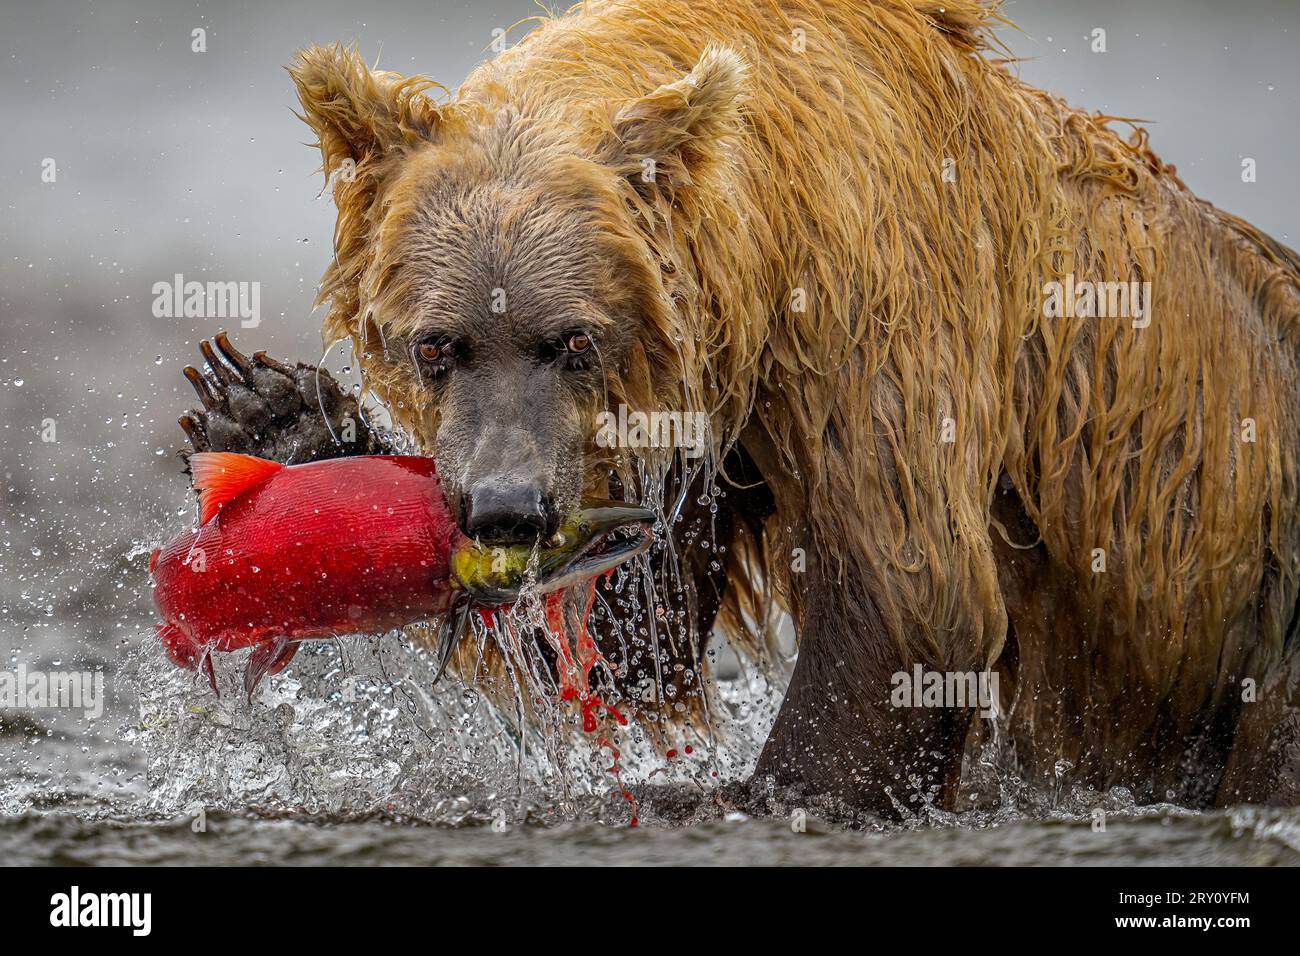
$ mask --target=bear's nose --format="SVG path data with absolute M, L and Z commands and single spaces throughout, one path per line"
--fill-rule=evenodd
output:
M 480 483 L 467 491 L 465 496 L 463 530 L 469 536 L 485 542 L 500 544 L 531 544 L 539 538 L 549 538 L 559 525 L 549 499 L 539 486 L 516 482 L 487 481 Z

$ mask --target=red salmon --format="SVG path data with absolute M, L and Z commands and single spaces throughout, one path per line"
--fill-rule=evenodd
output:
M 194 484 L 200 495 L 200 524 L 151 555 L 155 603 L 164 621 L 155 627 L 173 661 L 182 667 L 202 668 L 217 689 L 209 653 L 254 647 L 244 677 L 249 697 L 263 676 L 285 668 L 303 639 L 383 631 L 448 612 L 454 603 L 490 606 L 514 600 L 530 566 L 542 591 L 559 589 L 600 574 L 648 547 L 652 512 L 620 505 L 605 505 L 578 513 L 546 547 L 533 548 L 485 548 L 461 535 L 439 484 L 433 459 L 413 456 L 359 456 L 289 466 L 245 455 L 209 451 L 190 458 Z M 444 623 L 440 652 L 444 663 L 466 620 L 463 613 L 454 632 Z M 613 531 L 633 526 L 643 533 L 614 542 Z M 453 548 L 456 552 L 457 575 L 451 573 Z

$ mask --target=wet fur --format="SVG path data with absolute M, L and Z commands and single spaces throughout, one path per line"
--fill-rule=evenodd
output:
M 428 327 L 482 307 L 491 284 L 509 284 L 515 336 L 559 315 L 583 314 L 602 338 L 604 380 L 582 413 L 622 401 L 635 409 L 705 409 L 711 418 L 714 467 L 737 448 L 761 478 L 772 516 L 733 522 L 724 579 L 695 578 L 720 594 L 721 621 L 758 649 L 774 603 L 795 615 L 801 653 L 759 772 L 886 812 L 925 796 L 952 805 L 970 713 L 892 710 L 883 704 L 894 670 L 1003 668 L 1008 727 L 1024 772 L 1045 777 L 1065 758 L 1075 781 L 1200 802 L 1294 798 L 1282 730 L 1289 720 L 1300 538 L 1297 504 L 1299 262 L 1295 253 L 1192 195 L 1137 131 L 1125 141 L 1100 117 L 1023 84 L 987 52 L 993 7 L 967 0 L 634 1 L 583 5 L 542 25 L 479 69 L 440 106 L 427 96 L 430 81 L 369 70 L 353 51 L 306 48 L 290 67 L 309 123 L 319 135 L 327 176 L 353 161 L 355 178 L 334 178 L 336 256 L 322 280 L 326 338 L 354 341 L 370 389 L 425 446 L 436 449 L 441 409 L 404 351 Z M 1043 285 L 1070 272 L 1079 280 L 1152 282 L 1155 320 L 1143 330 L 1117 319 L 1043 318 Z M 580 480 L 598 486 L 611 465 L 635 495 L 634 464 L 586 446 Z M 673 469 L 670 453 L 643 455 L 652 474 Z M 1260 705 L 1241 703 L 1245 678 L 1263 687 Z M 656 182 L 638 178 L 645 156 L 657 160 Z M 1258 442 L 1240 442 L 1244 418 L 1256 421 Z M 955 159 L 956 183 L 942 181 L 944 157 Z M 956 442 L 939 440 L 944 418 L 955 422 Z M 1106 573 L 1091 571 L 1095 548 L 1107 553 Z M 807 570 L 790 571 L 796 548 Z

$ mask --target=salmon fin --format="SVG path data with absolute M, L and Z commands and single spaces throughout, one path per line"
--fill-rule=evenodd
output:
M 220 697 L 219 689 L 210 651 L 210 649 L 203 654 L 201 664 L 201 668 L 208 679 L 214 695 Z
M 170 623 L 155 624 L 155 632 L 164 645 L 169 657 L 177 666 L 188 669 L 193 669 L 197 662 L 196 646 L 187 634 L 174 624 Z
M 258 457 L 229 452 L 204 452 L 191 455 L 190 464 L 194 488 L 200 493 L 200 524 L 205 524 L 225 505 L 247 491 L 261 484 L 285 466 L 280 463 Z
M 436 684 L 444 674 L 454 651 L 466 631 L 472 604 L 471 600 L 463 599 L 460 604 L 449 609 L 444 615 L 438 631 L 436 650 L 437 669 L 431 683 Z
M 198 646 L 195 641 L 176 625 L 169 623 L 155 625 L 155 631 L 164 644 L 169 657 L 177 666 L 191 670 L 199 669 L 205 674 L 214 692 L 219 696 L 216 677 L 211 658 L 211 645 Z
M 301 643 L 296 641 L 289 643 L 282 653 L 276 659 L 269 671 L 270 674 L 276 674 L 283 670 L 292 660 L 296 654 Z
M 297 643 L 291 643 L 287 637 L 280 636 L 254 649 L 249 658 L 244 677 L 245 688 L 250 703 L 257 686 L 266 675 L 277 673 L 287 665 L 296 653 Z

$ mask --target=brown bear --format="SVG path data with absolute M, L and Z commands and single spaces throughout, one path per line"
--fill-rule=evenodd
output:
M 1004 747 L 1028 779 L 1129 787 L 1140 800 L 1295 802 L 1300 793 L 1297 723 L 1300 409 L 1300 256 L 1239 219 L 1193 196 L 1137 130 L 1126 142 L 1107 122 L 1022 83 L 988 53 L 995 5 L 966 0 L 592 0 L 542 25 L 475 71 L 455 93 L 435 98 L 432 80 L 373 71 L 348 48 L 308 47 L 289 67 L 338 205 L 334 256 L 322 280 L 326 340 L 351 340 L 369 392 L 438 464 L 465 532 L 493 541 L 545 539 L 582 493 L 613 493 L 659 506 L 670 534 L 652 573 L 666 599 L 620 653 L 617 627 L 598 636 L 620 690 L 647 722 L 691 720 L 715 623 L 762 657 L 777 606 L 790 612 L 798 634 L 798 659 L 755 776 L 887 815 L 956 801 L 964 753 L 996 722 Z M 305 459 L 378 447 L 364 427 L 350 445 L 319 421 L 318 401 L 339 421 L 356 409 L 332 384 L 318 396 L 314 369 L 240 357 L 225 341 L 197 382 L 206 409 L 183 420 L 194 444 Z M 705 445 L 597 440 L 599 415 L 617 410 L 707 416 Z

